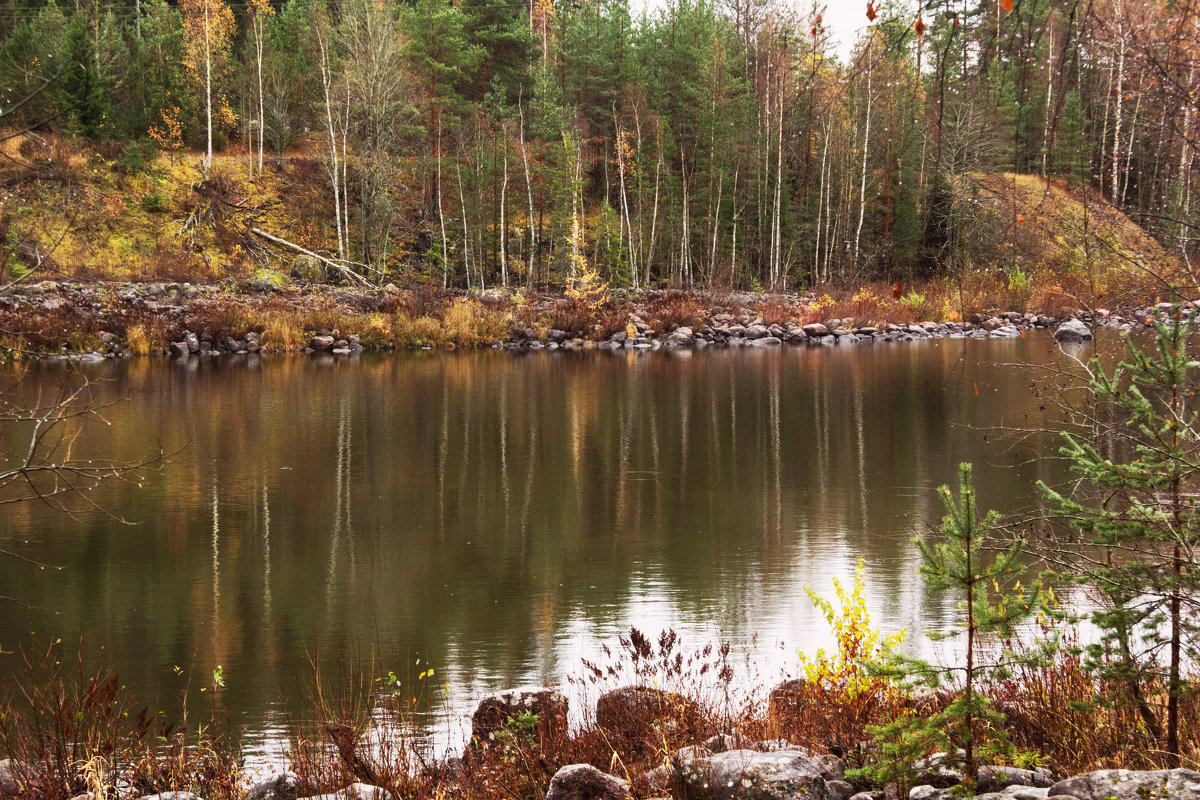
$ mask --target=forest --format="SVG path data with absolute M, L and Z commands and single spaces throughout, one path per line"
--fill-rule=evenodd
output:
M 198 158 L 198 187 L 236 180 L 251 186 L 284 177 L 284 198 L 301 183 L 320 196 L 316 212 L 281 233 L 377 283 L 421 281 L 446 287 L 553 286 L 600 279 L 615 287 L 720 287 L 779 290 L 827 282 L 912 281 L 989 269 L 1019 287 L 1036 278 L 1037 264 L 1013 244 L 1034 207 L 988 202 L 988 185 L 1043 186 L 1028 203 L 1055 203 L 1051 188 L 1108 200 L 1188 266 L 1196 256 L 1197 54 L 1200 44 L 1200 7 L 1192 0 L 942 0 L 865 2 L 866 29 L 847 58 L 837 55 L 820 4 L 800 9 L 777 0 L 678 0 L 634 10 L 627 1 L 474 0 L 391 3 L 380 0 L 76 0 L 72 3 L 0 2 L 0 100 L 7 156 L 52 174 L 64 140 L 107 156 L 116 169 L 135 174 Z M 12 200 L 2 213 L 11 270 L 39 264 Z M 159 201 L 153 191 L 140 201 L 149 210 Z

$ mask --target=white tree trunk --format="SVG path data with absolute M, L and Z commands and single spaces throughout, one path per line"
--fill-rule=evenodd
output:
M 339 260 L 344 261 L 346 251 L 342 228 L 340 176 L 336 133 L 332 117 L 330 86 L 332 79 L 328 62 L 328 57 L 323 36 L 318 25 L 317 36 L 321 59 L 321 74 L 325 105 L 327 128 L 330 144 L 331 166 L 330 173 L 335 204 L 335 224 L 337 235 Z
M 507 143 L 507 130 L 504 130 L 505 135 L 503 153 L 503 177 L 500 195 L 499 252 L 501 272 L 501 280 L 502 286 L 507 287 L 508 283 L 506 218 L 506 192 L 508 180 Z
M 1116 76 L 1116 101 L 1114 127 L 1112 143 L 1112 160 L 1113 166 L 1111 198 L 1113 203 L 1117 203 L 1119 195 L 1121 146 L 1122 142 L 1121 136 L 1123 101 L 1123 88 L 1126 46 L 1126 41 L 1124 25 L 1123 2 L 1118 2 L 1117 11 L 1119 47 Z
M 261 178 L 264 160 L 264 130 L 265 126 L 264 111 L 264 97 L 262 72 L 263 52 L 263 21 L 259 18 L 262 14 L 256 14 L 255 25 L 258 95 L 258 171 Z
M 528 159 L 524 136 L 524 120 L 523 109 L 519 102 L 520 116 L 520 143 L 527 191 L 528 211 L 529 241 L 530 245 L 527 261 L 527 268 L 526 283 L 528 288 L 532 289 L 533 283 L 535 254 L 537 246 L 536 233 L 536 227 L 534 223 L 534 208 Z
M 209 15 L 208 0 L 205 0 L 205 67 L 206 89 L 206 114 L 207 146 L 204 167 L 205 173 L 211 168 L 212 162 L 212 103 L 211 80 L 211 41 Z
M 865 127 L 864 133 L 860 193 L 859 217 L 855 236 L 854 249 L 854 262 L 856 269 L 859 263 L 860 241 L 865 214 L 866 200 L 865 186 L 866 188 L 867 161 L 870 131 L 872 100 L 872 77 L 870 68 L 868 66 L 867 75 L 867 103 Z

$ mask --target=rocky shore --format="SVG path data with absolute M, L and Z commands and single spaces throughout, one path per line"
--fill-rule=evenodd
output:
M 902 800 L 893 787 L 879 787 L 850 783 L 844 759 L 828 753 L 815 752 L 780 739 L 755 741 L 733 730 L 663 755 L 659 765 L 624 778 L 587 763 L 568 764 L 555 771 L 545 792 L 545 800 L 672 800 Z M 1167 770 L 1100 770 L 1072 776 L 1058 776 L 1045 769 L 1027 769 L 1003 765 L 979 766 L 973 794 L 964 790 L 964 776 L 942 752 L 913 763 L 906 800 L 948 800 L 963 796 L 987 800 L 1144 800 L 1148 798 L 1200 800 L 1200 772 L 1180 768 Z M 456 783 L 471 770 L 486 768 L 489 757 L 512 745 L 515 729 L 531 739 L 548 740 L 567 735 L 568 700 L 554 688 L 532 686 L 510 689 L 483 698 L 472 717 L 472 737 L 463 755 L 428 767 L 450 777 L 439 797 L 470 797 L 465 783 Z M 595 725 L 615 742 L 629 735 L 636 724 L 656 724 L 675 715 L 691 701 L 680 695 L 647 686 L 626 686 L 601 695 L 596 706 Z M 390 790 L 359 781 L 325 793 L 309 777 L 283 770 L 243 789 L 240 796 L 245 800 L 397 800 Z M 17 797 L 32 768 L 11 760 L 0 762 L 0 797 Z M 789 681 L 771 692 L 771 714 L 785 713 L 793 687 Z M 190 792 L 177 791 L 143 796 L 138 800 L 202 800 Z M 96 800 L 92 794 L 82 794 L 72 800 Z
M 677 324 L 655 317 L 655 292 L 620 297 L 605 323 L 580 324 L 575 331 L 552 326 L 572 301 L 542 294 L 526 300 L 515 292 L 499 291 L 441 296 L 444 309 L 456 303 L 463 316 L 489 318 L 470 332 L 446 332 L 448 323 L 434 315 L 415 318 L 420 330 L 414 334 L 388 326 L 389 315 L 401 314 L 412 293 L 393 286 L 371 289 L 315 285 L 283 289 L 268 284 L 76 283 L 46 281 L 10 288 L 0 296 L 0 328 L 6 349 L 22 358 L 97 360 L 143 354 L 178 357 L 210 357 L 236 353 L 307 352 L 347 356 L 366 350 L 484 348 L 512 350 L 645 350 L 716 347 L 837 346 L 943 338 L 1016 338 L 1035 328 L 1053 328 L 1058 338 L 1075 341 L 1090 338 L 1090 329 L 1098 325 L 1130 330 L 1170 311 L 1165 303 L 1120 312 L 1079 310 L 1064 316 L 1012 311 L 973 314 L 968 321 L 887 322 L 849 317 L 821 317 L 821 305 L 808 296 L 732 294 L 719 297 L 690 295 L 698 310 L 690 324 Z

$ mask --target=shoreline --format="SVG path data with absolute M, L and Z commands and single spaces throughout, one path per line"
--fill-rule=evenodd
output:
M 282 289 L 266 286 L 225 284 L 47 282 L 11 287 L 0 298 L 0 360 L 98 360 L 139 355 L 212 357 L 238 353 L 330 353 L 336 355 L 418 349 L 570 350 L 603 349 L 647 350 L 716 347 L 837 346 L 935 338 L 1016 338 L 1035 328 L 1056 329 L 1078 319 L 1073 333 L 1086 340 L 1095 325 L 1130 330 L 1163 314 L 1169 303 L 1118 311 L 1081 309 L 1057 315 L 1026 311 L 973 312 L 967 320 L 921 320 L 900 304 L 884 305 L 877 294 L 864 303 L 862 288 L 848 301 L 810 294 L 688 293 L 674 291 L 614 292 L 616 298 L 590 301 L 550 294 L 523 296 L 519 291 L 495 289 L 472 293 L 421 288 L 404 290 L 391 285 L 376 289 L 313 285 Z

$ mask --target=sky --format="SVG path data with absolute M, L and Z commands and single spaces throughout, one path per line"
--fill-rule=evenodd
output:
M 834 51 L 844 59 L 849 56 L 858 37 L 868 24 L 866 13 L 866 0 L 818 0 L 825 7 L 823 22 L 829 32 Z M 789 0 L 805 16 L 811 9 L 813 0 Z M 670 0 L 641 0 L 644 7 L 651 9 L 666 6 Z M 631 2 L 631 8 L 637 8 L 637 1 Z

